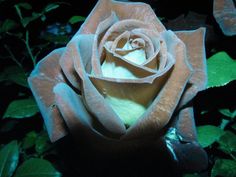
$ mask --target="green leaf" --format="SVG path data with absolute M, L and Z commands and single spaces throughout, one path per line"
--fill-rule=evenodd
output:
M 198 136 L 198 140 L 200 144 L 203 148 L 207 147 L 211 145 L 217 140 L 224 134 L 224 131 L 218 127 L 211 125 L 205 125 L 201 126 L 198 126 L 197 129 Z
M 51 11 L 58 8 L 59 7 L 60 7 L 58 4 L 52 3 L 53 4 L 49 4 L 45 7 L 44 11 L 47 12 Z
M 38 137 L 35 142 L 35 150 L 38 154 L 42 154 L 46 151 L 51 147 L 51 142 L 50 144 L 49 138 L 46 132 L 44 132 L 39 136 Z
M 23 69 L 18 66 L 11 66 L 7 68 L 0 74 L 0 82 L 3 81 L 10 81 L 22 86 L 27 87 L 28 87 L 27 79 L 27 75 L 26 74 L 23 70 Z
M 229 109 L 220 109 L 219 112 L 226 116 L 226 117 L 235 118 L 236 116 L 236 111 L 235 109 L 232 113 Z
M 226 153 L 230 155 L 231 153 L 236 152 L 236 135 L 233 133 L 229 131 L 226 131 L 224 135 L 220 137 L 220 139 L 216 142 L 218 142 L 220 146 L 219 145 L 219 149 Z
M 38 107 L 34 99 L 33 98 L 30 98 L 26 99 L 16 100 L 12 102 L 11 102 L 6 111 L 3 117 L 4 118 L 9 118 L 7 117 L 14 118 L 25 118 L 30 117 L 34 115 L 39 111 L 38 108 Z
M 18 164 L 19 156 L 19 151 L 18 146 L 16 141 L 13 141 L 3 147 L 0 152 L 0 177 L 11 177 L 15 170 Z
M 60 177 L 61 175 L 52 165 L 50 162 L 45 160 L 36 158 L 32 158 L 24 162 L 17 170 L 14 176 L 15 177 Z
M 32 132 L 27 133 L 24 139 L 23 138 L 22 147 L 23 149 L 27 149 L 33 147 L 34 146 L 38 135 L 37 134 L 35 131 L 30 131 Z
M 27 10 L 31 10 L 32 8 L 32 6 L 28 3 L 22 2 L 24 3 L 20 3 L 16 4 L 17 6 L 23 8 Z
M 72 16 L 69 20 L 70 25 L 71 24 L 74 24 L 85 20 L 86 18 L 87 17 L 79 16 Z
M 16 28 L 17 27 L 17 23 L 13 20 L 9 19 L 7 19 L 1 24 L 0 29 L 0 33 L 7 32 Z
M 217 159 L 212 169 L 211 173 L 211 177 L 221 176 L 226 177 L 235 177 L 236 175 L 236 162 L 232 160 L 224 159 Z
M 208 75 L 208 87 L 221 86 L 226 84 L 231 81 L 236 79 L 236 60 L 234 60 L 225 52 L 219 52 L 214 55 L 210 57 L 207 61 Z

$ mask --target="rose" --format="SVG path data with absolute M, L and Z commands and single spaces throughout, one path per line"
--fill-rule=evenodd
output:
M 29 83 L 43 116 L 51 140 L 56 141 L 67 134 L 66 126 L 79 140 L 91 142 L 98 148 L 111 149 L 115 151 L 130 147 L 134 144 L 141 146 L 148 141 L 152 143 L 159 139 L 164 143 L 165 147 L 172 155 L 174 160 L 180 161 L 184 169 L 197 170 L 205 168 L 206 164 L 206 154 L 197 143 L 192 108 L 186 106 L 199 90 L 204 89 L 206 82 L 204 36 L 205 32 L 203 28 L 193 31 L 172 32 L 166 30 L 150 7 L 143 3 L 129 3 L 107 0 L 99 0 L 97 4 L 82 26 L 65 48 L 57 49 L 41 60 L 29 77 Z

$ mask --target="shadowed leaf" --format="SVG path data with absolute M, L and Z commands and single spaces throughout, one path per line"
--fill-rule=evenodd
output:
M 0 29 L 0 33 L 7 32 L 16 28 L 17 27 L 17 23 L 13 20 L 11 19 L 7 19 L 1 24 Z
M 220 151 L 221 150 L 227 154 L 229 154 L 229 155 L 234 152 L 236 152 L 236 135 L 233 133 L 228 131 L 222 136 L 221 137 L 217 142 L 218 142 L 220 146 L 219 147 Z
M 211 177 L 221 176 L 226 177 L 235 177 L 236 175 L 236 162 L 232 160 L 224 159 L 217 159 L 212 169 L 211 173 Z
M 60 177 L 61 175 L 52 165 L 50 162 L 42 159 L 33 158 L 24 162 L 17 170 L 14 176 L 15 177 Z
M 22 86 L 27 87 L 28 87 L 27 79 L 27 75 L 26 74 L 23 70 L 23 69 L 18 66 L 11 66 L 7 68 L 0 73 L 0 82 L 5 81 L 10 81 Z
M 15 170 L 17 166 L 19 158 L 19 151 L 18 146 L 16 141 L 13 141 L 3 147 L 0 152 L 0 177 L 11 177 Z

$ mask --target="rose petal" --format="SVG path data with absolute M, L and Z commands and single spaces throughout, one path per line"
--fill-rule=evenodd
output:
M 177 36 L 185 43 L 187 51 L 188 59 L 189 62 L 193 68 L 193 74 L 190 79 L 187 87 L 186 90 L 183 95 L 178 106 L 179 107 L 183 106 L 185 104 L 193 98 L 197 93 L 198 92 L 206 88 L 207 82 L 206 60 L 205 51 L 205 44 L 204 46 L 205 38 L 205 28 L 199 28 L 198 30 L 190 31 L 184 31 L 176 32 Z
M 123 136 L 124 139 L 128 139 L 132 138 L 143 137 L 149 135 L 157 135 L 158 131 L 164 127 L 169 121 L 179 101 L 185 87 L 191 75 L 191 66 L 187 63 L 186 50 L 184 44 L 175 36 L 173 32 L 170 31 L 164 35 L 167 45 L 167 49 L 171 51 L 169 53 L 173 54 L 176 61 L 172 72 L 169 78 L 159 94 L 158 95 L 142 117 L 132 126 L 128 129 L 127 134 Z
M 129 79 L 142 78 L 150 76 L 157 73 L 156 72 L 156 71 L 143 66 L 141 66 L 128 60 L 121 56 L 111 52 L 106 46 L 105 48 L 106 54 L 106 58 L 101 67 L 103 76 L 106 77 L 108 77 L 120 79 Z
M 76 34 L 76 35 L 81 34 L 95 34 L 95 32 L 99 23 L 104 20 L 109 16 L 112 11 L 114 11 L 121 20 L 126 19 L 136 19 L 142 21 L 146 23 L 151 23 L 154 25 L 154 29 L 155 29 L 160 32 L 165 30 L 165 28 L 160 21 L 156 16 L 150 5 L 143 3 L 138 2 L 138 3 L 121 2 L 112 0 L 99 0 L 95 7 L 94 8 L 86 19 L 86 20 L 83 24 L 80 29 Z
M 63 119 L 60 114 L 57 107 L 55 105 L 55 96 L 53 92 L 53 88 L 56 84 L 61 82 L 65 82 L 65 80 L 59 64 L 59 60 L 61 56 L 64 51 L 64 47 L 53 51 L 38 63 L 28 79 L 29 85 L 32 91 L 41 112 L 44 119 L 45 124 L 49 134 L 50 139 L 54 142 L 55 141 L 63 137 L 67 134 L 64 124 Z
M 71 43 L 68 43 L 65 51 L 61 57 L 60 60 L 60 65 L 63 71 L 67 78 L 70 82 L 75 88 L 79 88 L 80 87 L 79 84 L 81 81 L 76 72 L 74 68 L 73 55 L 75 51 L 73 50 L 78 50 L 71 47 L 70 48 Z M 82 44 L 80 49 L 83 51 L 81 55 L 83 55 L 83 57 L 80 57 L 85 61 L 83 61 L 85 68 L 86 72 L 90 73 L 91 71 L 91 64 L 92 48 L 94 39 L 94 35 L 86 35 L 86 42 L 84 42 L 83 46 Z
M 59 110 L 63 117 L 69 129 L 73 135 L 76 135 L 76 138 L 81 139 L 79 138 L 85 139 L 83 138 L 89 139 L 87 138 L 93 139 L 93 141 L 100 139 L 104 139 L 105 137 L 103 136 L 98 132 L 94 129 L 94 121 L 90 114 L 87 111 L 82 100 L 81 96 L 77 95 L 67 84 L 62 83 L 58 83 L 53 89 L 53 91 L 55 94 L 56 105 L 57 105 Z
M 91 35 L 78 35 L 75 39 L 75 36 L 69 43 L 66 49 L 66 50 L 70 51 L 71 55 L 72 56 L 67 56 L 73 59 L 74 63 L 74 68 L 81 80 L 81 85 L 82 96 L 85 102 L 87 108 L 97 119 L 104 127 L 106 130 L 110 132 L 110 136 L 119 136 L 125 133 L 126 130 L 124 125 L 120 119 L 105 101 L 104 99 L 99 93 L 93 85 L 89 79 L 85 70 L 86 63 L 83 63 L 88 60 L 86 59 L 87 55 L 84 55 L 84 50 L 82 50 L 85 44 L 86 44 L 87 38 L 87 37 Z
M 101 51 L 100 47 L 101 48 L 100 44 L 103 36 L 103 32 L 104 34 L 114 23 L 118 21 L 118 19 L 115 13 L 113 11 L 110 16 L 99 24 L 96 31 L 95 36 L 93 43 L 92 59 L 92 72 L 96 75 L 102 75 L 101 66 L 101 59 L 102 59 L 101 55 L 102 55 Z
M 168 57 L 166 44 L 164 40 L 163 39 L 162 35 L 163 35 L 167 32 L 165 31 L 161 33 L 157 33 L 156 31 L 148 29 L 140 28 L 136 29 L 134 29 L 133 32 L 140 33 L 141 33 L 149 37 L 152 41 L 152 43 L 154 47 L 154 51 L 155 51 L 152 56 L 150 56 L 146 62 L 142 64 L 145 66 L 153 69 L 157 69 L 159 71 L 165 68 L 165 67 L 167 63 L 167 59 Z
M 213 10 L 213 14 L 217 22 L 225 35 L 230 36 L 236 35 L 236 10 L 235 5 L 233 1 L 234 0 L 214 0 Z
M 123 56 L 135 50 L 141 49 L 145 50 L 146 56 L 148 56 L 144 58 L 149 58 L 154 52 L 154 47 L 152 41 L 145 35 L 141 33 L 134 33 L 133 31 L 129 32 L 130 31 L 126 31 L 119 36 L 118 36 L 112 44 L 111 51 Z M 128 41 L 129 44 L 129 39 L 133 37 L 135 34 L 135 39 L 132 41 L 138 40 L 142 40 L 143 46 L 131 46 L 131 49 L 124 49 L 124 48 Z M 139 37 L 141 38 L 138 38 Z
M 176 132 L 177 140 L 176 138 L 166 137 L 165 140 L 170 152 L 172 152 L 173 158 L 174 156 L 179 167 L 185 171 L 192 172 L 201 171 L 207 168 L 208 162 L 207 154 L 206 153 L 203 149 L 197 142 L 197 138 L 193 113 L 193 108 L 188 107 L 180 111 L 180 113 L 175 117 L 175 121 L 172 126 L 176 128 Z

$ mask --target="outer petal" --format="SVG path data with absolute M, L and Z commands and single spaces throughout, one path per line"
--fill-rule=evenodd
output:
M 177 166 L 184 171 L 194 172 L 203 170 L 207 168 L 208 162 L 207 154 L 206 153 L 203 149 L 197 142 L 197 138 L 194 119 L 193 113 L 193 109 L 191 108 L 186 108 L 182 110 L 181 110 L 178 116 L 174 117 L 174 121 L 171 126 L 172 127 L 173 126 L 174 128 L 170 128 L 169 131 L 169 136 L 167 132 L 167 134 L 164 139 L 167 147 L 172 154 L 173 158 L 176 162 Z
M 120 19 L 120 20 L 127 19 L 136 19 L 142 21 L 146 23 L 152 23 L 159 32 L 163 31 L 166 29 L 165 28 L 156 16 L 154 12 L 151 7 L 147 4 L 138 2 L 139 3 L 129 2 L 120 2 L 112 0 L 99 0 L 98 2 L 87 18 L 86 20 L 79 30 L 76 35 L 81 34 L 95 34 L 95 32 L 99 23 L 104 20 L 110 15 L 111 11 L 113 11 L 117 14 Z
M 189 62 L 193 69 L 193 74 L 189 81 L 189 82 L 183 95 L 179 104 L 179 108 L 185 104 L 193 98 L 197 93 L 198 92 L 206 88 L 207 80 L 206 62 L 205 47 L 204 42 L 205 44 L 205 28 L 199 28 L 198 30 L 190 31 L 184 31 L 176 32 L 177 36 L 185 43 L 187 51 L 188 59 Z
M 38 63 L 36 67 L 33 71 L 28 79 L 29 84 L 38 105 L 44 119 L 45 124 L 49 134 L 51 141 L 55 141 L 61 138 L 67 134 L 62 117 L 58 110 L 58 109 L 55 105 L 55 96 L 53 92 L 53 88 L 56 84 L 61 82 L 65 82 L 65 80 L 59 64 L 59 59 L 62 54 L 65 48 L 61 48 L 53 51 Z
M 153 102 L 149 107 L 145 113 L 137 122 L 137 123 L 130 127 L 127 133 L 123 138 L 126 139 L 137 138 L 144 137 L 148 135 L 152 135 L 157 136 L 157 134 L 169 121 L 180 99 L 184 89 L 191 75 L 191 68 L 187 61 L 186 51 L 184 44 L 171 32 L 166 35 L 167 48 L 174 56 L 176 60 L 173 70 L 169 78 L 164 86 Z
M 67 48 L 63 54 L 60 59 L 60 65 L 63 71 L 67 78 L 70 82 L 75 88 L 79 88 L 80 87 L 79 84 L 81 81 L 74 68 L 74 64 L 73 57 L 74 52 L 70 46 L 70 43 L 69 43 L 66 48 Z M 83 57 L 81 57 L 85 60 L 83 62 L 85 67 L 85 71 L 90 72 L 91 70 L 91 66 L 92 48 L 94 39 L 94 35 L 87 35 L 86 40 L 86 42 L 81 46 L 84 47 L 80 50 L 83 50 Z
M 102 140 L 106 139 L 99 133 L 94 129 L 94 121 L 91 115 L 90 115 L 85 107 L 81 97 L 72 90 L 67 84 L 63 83 L 59 83 L 52 89 L 55 94 L 56 105 L 58 106 L 59 110 L 63 117 L 67 126 L 72 134 L 76 136 L 76 139 L 85 139 L 86 137 L 86 141 L 93 141 L 94 144 L 97 140 Z
M 217 22 L 225 35 L 230 36 L 236 35 L 236 9 L 233 0 L 214 0 L 213 10 L 213 14 Z

